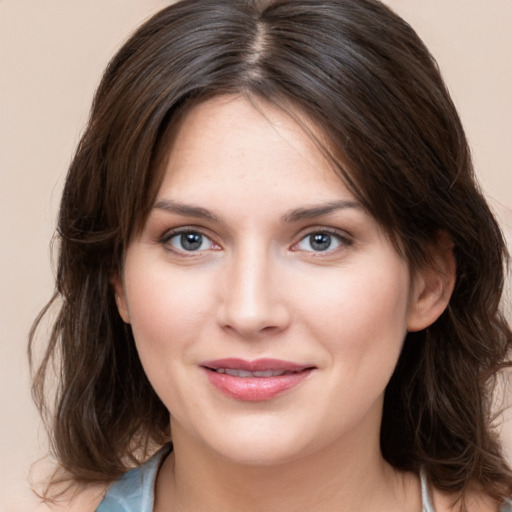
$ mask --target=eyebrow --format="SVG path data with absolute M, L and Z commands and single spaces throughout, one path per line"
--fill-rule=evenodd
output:
M 282 217 L 283 222 L 295 222 L 303 220 L 311 219 L 327 215 L 336 211 L 346 209 L 355 209 L 362 210 L 363 208 L 360 202 L 348 200 L 343 200 L 339 201 L 327 202 L 326 204 L 314 205 L 307 207 L 302 207 L 297 209 L 291 210 Z
M 211 221 L 218 222 L 219 218 L 206 209 L 198 206 L 184 204 L 173 201 L 166 199 L 156 202 L 152 209 L 161 209 L 169 212 L 191 217 L 210 220 Z
M 330 202 L 323 204 L 297 208 L 286 212 L 282 217 L 283 222 L 289 223 L 316 218 L 327 215 L 339 210 L 348 209 L 354 209 L 363 210 L 361 204 L 356 201 L 344 200 Z M 180 203 L 167 199 L 156 202 L 152 209 L 159 209 L 185 216 L 209 220 L 215 222 L 220 222 L 219 218 L 207 209 L 197 206 Z

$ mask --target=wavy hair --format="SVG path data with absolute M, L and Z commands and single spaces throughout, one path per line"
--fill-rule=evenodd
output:
M 46 351 L 35 373 L 33 392 L 41 411 L 47 411 L 53 451 L 71 479 L 82 483 L 111 481 L 147 455 L 150 447 L 170 441 L 169 414 L 152 388 L 139 361 L 130 327 L 121 322 L 116 306 L 110 279 L 122 271 L 123 255 L 133 235 L 141 229 L 161 184 L 164 153 L 175 118 L 194 102 L 216 95 L 235 94 L 261 98 L 292 114 L 299 112 L 320 126 L 327 142 L 323 147 L 341 178 L 396 243 L 413 270 L 429 264 L 428 248 L 441 230 L 451 235 L 457 266 L 456 284 L 448 308 L 434 324 L 420 332 L 407 334 L 399 362 L 386 390 L 381 433 L 381 451 L 393 467 L 417 472 L 422 466 L 436 488 L 460 494 L 474 484 L 497 500 L 512 492 L 512 474 L 503 457 L 493 422 L 492 394 L 499 371 L 507 367 L 512 335 L 499 307 L 508 256 L 502 234 L 476 182 L 463 128 L 435 61 L 411 27 L 377 0 L 183 0 L 157 13 L 131 36 L 107 67 L 94 99 L 89 121 L 70 167 L 63 193 L 58 222 L 58 264 L 55 295 L 32 326 L 30 351 L 38 328 L 53 303 L 58 309 Z M 57 365 L 58 387 L 54 407 L 47 407 L 47 386 L 53 362 Z

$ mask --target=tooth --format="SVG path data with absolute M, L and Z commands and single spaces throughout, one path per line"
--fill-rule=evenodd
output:
M 267 370 L 265 371 L 257 371 L 253 372 L 255 377 L 270 377 L 275 376 L 276 373 L 280 374 L 282 372 L 276 372 L 272 370 Z
M 272 377 L 284 375 L 294 373 L 289 371 L 283 370 L 268 370 L 256 371 L 252 372 L 247 370 L 226 368 L 220 368 L 216 369 L 216 373 L 226 374 L 232 376 L 240 377 L 244 378 L 251 377 L 267 378 Z

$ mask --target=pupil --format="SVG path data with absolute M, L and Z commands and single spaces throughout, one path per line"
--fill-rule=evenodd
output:
M 181 235 L 181 245 L 185 250 L 190 251 L 196 250 L 201 247 L 202 241 L 202 235 L 197 233 L 186 233 Z
M 312 234 L 310 240 L 311 246 L 314 250 L 319 251 L 325 251 L 330 247 L 331 243 L 331 237 L 329 234 L 321 233 L 317 233 L 313 235 Z

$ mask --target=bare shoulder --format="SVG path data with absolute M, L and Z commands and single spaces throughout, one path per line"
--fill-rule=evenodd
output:
M 67 492 L 62 496 L 50 503 L 45 503 L 41 502 L 34 510 L 34 512 L 94 512 L 104 496 L 107 487 L 103 485 L 99 485 Z
M 503 508 L 497 502 L 481 491 L 474 490 L 466 493 L 465 500 L 466 512 L 512 512 L 512 508 Z M 459 512 L 460 508 L 460 501 L 456 501 L 457 496 L 434 489 L 432 493 L 433 504 L 436 512 Z

